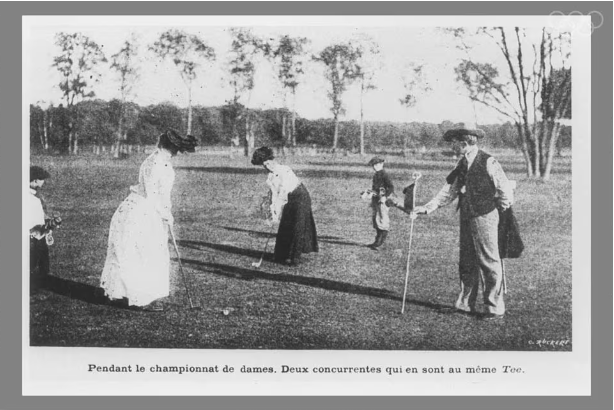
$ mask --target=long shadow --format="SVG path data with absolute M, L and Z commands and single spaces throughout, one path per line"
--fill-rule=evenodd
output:
M 42 288 L 54 293 L 74 299 L 80 300 L 92 304 L 105 305 L 118 307 L 122 307 L 122 301 L 114 301 L 110 300 L 104 295 L 104 291 L 102 288 L 89 285 L 52 276 L 48 276 L 45 280 Z
M 318 235 L 318 241 L 328 243 L 341 245 L 352 246 L 358 246 L 362 247 L 365 244 L 355 242 L 351 242 L 343 241 L 342 238 L 336 236 Z M 248 233 L 250 236 L 266 238 L 271 237 L 277 236 L 268 232 L 257 231 L 240 228 L 224 226 L 220 226 L 221 228 L 232 231 Z
M 203 248 L 208 248 L 229 253 L 255 258 L 259 258 L 261 255 L 261 251 L 259 250 L 246 249 L 228 245 L 203 242 L 187 240 L 177 240 L 178 245 L 192 249 L 199 250 L 203 250 Z
M 253 280 L 264 280 L 291 283 L 339 292 L 368 296 L 397 301 L 402 301 L 402 297 L 393 292 L 388 290 L 336 281 L 327 279 L 287 274 L 274 274 L 265 272 L 260 270 L 248 269 L 233 266 L 188 259 L 182 259 L 183 263 L 192 265 L 198 268 L 203 272 L 210 273 L 231 278 L 250 281 Z M 421 301 L 413 299 L 406 299 L 406 303 L 424 307 L 436 310 L 441 310 L 447 307 L 436 303 Z

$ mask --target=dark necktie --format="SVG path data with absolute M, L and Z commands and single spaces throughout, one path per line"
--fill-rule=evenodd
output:
M 468 169 L 468 163 L 467 159 L 464 155 L 459 164 L 457 178 L 459 183 L 459 187 L 461 187 L 465 186 Z

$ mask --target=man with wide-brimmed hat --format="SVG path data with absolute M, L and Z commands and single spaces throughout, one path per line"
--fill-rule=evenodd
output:
M 456 309 L 467 312 L 476 312 L 476 303 L 480 282 L 483 287 L 483 299 L 486 311 L 483 317 L 487 319 L 502 319 L 505 313 L 504 294 L 501 290 L 503 282 L 502 266 L 498 246 L 498 234 L 499 212 L 508 209 L 514 200 L 512 187 L 498 161 L 484 151 L 478 148 L 477 142 L 485 137 L 484 131 L 471 124 L 465 123 L 446 132 L 443 137 L 445 141 L 451 142 L 456 153 L 462 156 L 455 169 L 448 175 L 445 185 L 433 199 L 423 206 L 416 207 L 415 214 L 428 214 L 439 208 L 449 204 L 459 197 L 458 208 L 460 212 L 460 253 L 459 268 L 461 289 L 455 305 Z

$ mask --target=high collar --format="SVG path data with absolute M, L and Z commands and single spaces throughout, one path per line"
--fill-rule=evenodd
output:
M 473 145 L 464 155 L 467 160 L 469 166 L 470 165 L 471 165 L 478 153 L 479 149 L 477 145 Z
M 159 148 L 157 148 L 157 155 L 161 158 L 169 162 L 172 157 L 171 153 L 169 151 Z

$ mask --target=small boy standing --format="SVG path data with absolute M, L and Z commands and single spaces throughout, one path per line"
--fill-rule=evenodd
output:
M 387 201 L 394 193 L 394 187 L 390 178 L 384 169 L 384 159 L 376 156 L 369 161 L 368 165 L 373 167 L 375 172 L 372 183 L 372 188 L 370 192 L 371 198 L 371 205 L 373 212 L 373 225 L 376 230 L 376 237 L 374 242 L 367 246 L 373 250 L 376 250 L 383 245 L 390 229 L 389 208 Z

